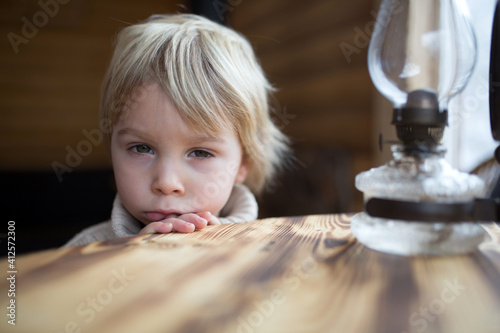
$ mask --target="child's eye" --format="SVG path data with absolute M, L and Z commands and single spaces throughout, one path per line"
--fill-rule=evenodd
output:
M 130 148 L 133 152 L 141 154 L 152 154 L 153 152 L 153 150 L 148 145 L 144 144 L 137 144 L 139 145 L 135 145 Z
M 189 156 L 194 157 L 201 159 L 205 159 L 207 158 L 214 157 L 212 156 L 214 155 L 207 151 L 199 149 L 192 151 L 189 155 Z

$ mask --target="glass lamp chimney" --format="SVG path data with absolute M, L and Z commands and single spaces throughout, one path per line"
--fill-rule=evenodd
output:
M 463 89 L 471 76 L 476 60 L 476 41 L 466 5 L 463 0 L 383 0 L 377 19 L 368 52 L 368 68 L 373 82 L 379 91 L 394 104 L 393 123 L 396 125 L 398 136 L 404 143 L 408 144 L 424 142 L 434 144 L 440 143 L 447 120 L 447 112 L 449 100 Z

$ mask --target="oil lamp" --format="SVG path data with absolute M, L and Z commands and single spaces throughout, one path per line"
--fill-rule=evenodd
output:
M 403 255 L 436 255 L 459 254 L 474 250 L 484 237 L 484 231 L 476 221 L 481 218 L 482 202 L 476 198 L 483 196 L 484 183 L 476 176 L 458 171 L 450 166 L 444 158 L 445 150 L 440 143 L 447 123 L 449 101 L 465 87 L 472 73 L 476 59 L 476 43 L 465 2 L 461 0 L 383 0 L 380 8 L 368 51 L 368 65 L 371 78 L 378 90 L 394 104 L 392 123 L 395 127 L 399 143 L 392 146 L 393 159 L 383 166 L 363 172 L 356 176 L 356 187 L 364 194 L 364 211 L 353 218 L 351 228 L 354 235 L 367 247 L 384 252 Z

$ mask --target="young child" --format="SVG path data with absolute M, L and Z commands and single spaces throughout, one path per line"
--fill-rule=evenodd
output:
M 91 242 L 146 233 L 192 232 L 209 224 L 236 223 L 257 219 L 258 207 L 253 193 L 258 194 L 272 177 L 276 169 L 281 166 L 288 150 L 287 139 L 272 122 L 269 101 L 273 89 L 267 80 L 247 40 L 235 31 L 198 16 L 189 14 L 162 16 L 153 16 L 143 23 L 127 27 L 118 34 L 115 51 L 103 83 L 101 101 L 100 124 L 109 124 L 109 131 L 103 131 L 110 150 L 118 193 L 114 201 L 110 220 L 87 228 L 71 239 L 65 246 L 83 245 Z

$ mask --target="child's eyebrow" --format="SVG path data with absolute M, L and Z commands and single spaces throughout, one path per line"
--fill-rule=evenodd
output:
M 188 141 L 190 144 L 209 143 L 213 142 L 216 143 L 222 143 L 226 142 L 226 140 L 218 136 L 210 135 L 199 134 L 189 138 Z
M 127 135 L 127 134 L 134 135 L 139 137 L 146 138 L 148 137 L 147 132 L 144 132 L 136 129 L 130 128 L 122 128 L 124 129 L 120 129 L 117 133 L 118 136 Z
M 195 134 L 187 139 L 187 143 L 194 145 L 202 143 L 225 143 L 227 140 L 219 136 L 206 134 Z M 150 137 L 147 132 L 132 128 L 127 127 L 127 128 L 120 129 L 117 133 L 118 136 L 127 135 L 127 134 L 136 136 L 145 139 L 151 138 Z

